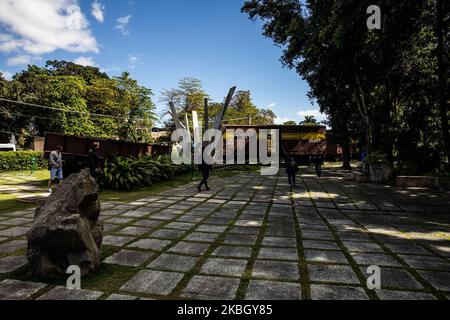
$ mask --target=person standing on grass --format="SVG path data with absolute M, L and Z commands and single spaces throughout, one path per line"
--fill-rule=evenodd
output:
M 63 170 L 62 153 L 63 149 L 62 146 L 57 146 L 55 150 L 50 153 L 49 160 L 49 168 L 51 177 L 48 183 L 48 192 L 52 194 L 52 187 L 53 183 L 58 179 L 59 183 L 63 180 Z
M 91 176 L 95 179 L 97 179 L 100 173 L 100 165 L 98 153 L 99 146 L 99 142 L 94 142 L 88 153 L 89 159 L 89 164 Z
M 286 172 L 288 176 L 289 184 L 292 187 L 296 187 L 296 175 L 299 170 L 299 168 L 297 162 L 293 156 L 288 156 L 286 159 Z
M 318 178 L 321 178 L 322 176 L 322 167 L 324 163 L 324 160 L 322 154 L 319 152 L 317 152 L 313 159 L 313 163 L 315 167 L 316 173 Z

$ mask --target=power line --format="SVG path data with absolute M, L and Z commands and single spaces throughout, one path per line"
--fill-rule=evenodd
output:
M 48 120 L 61 121 L 62 119 L 55 117 L 45 117 L 33 115 L 29 115 L 23 114 L 19 112 L 16 112 L 14 113 L 20 117 L 34 118 L 39 119 Z M 91 119 L 89 120 L 95 121 L 99 121 L 99 119 Z
M 18 104 L 40 108 L 51 110 L 54 110 L 68 113 L 72 113 L 83 114 L 91 116 L 108 118 L 112 118 L 120 120 L 126 120 L 126 117 L 121 117 L 108 115 L 93 113 L 81 111 L 73 110 L 66 110 L 59 108 L 52 107 L 35 104 L 17 101 L 1 98 L 0 97 L 0 101 Z
M 7 131 L 0 130 L 0 133 L 5 133 L 14 135 L 19 136 L 23 135 L 24 136 L 38 137 L 40 136 L 35 136 L 31 134 L 23 133 L 18 133 Z

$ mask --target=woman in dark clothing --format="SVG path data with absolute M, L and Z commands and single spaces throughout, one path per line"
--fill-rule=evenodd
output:
M 321 178 L 322 174 L 322 167 L 324 163 L 324 161 L 322 155 L 319 153 L 318 153 L 314 156 L 313 161 L 313 163 L 315 167 L 316 173 L 319 178 Z
M 99 147 L 99 143 L 95 142 L 92 146 L 88 153 L 89 158 L 89 162 L 90 172 L 91 174 L 95 179 L 98 178 L 100 171 L 100 166 L 98 152 L 97 154 Z
M 291 187 L 294 186 L 295 188 L 296 184 L 296 175 L 299 169 L 298 170 L 298 165 L 294 157 L 290 156 L 289 155 L 286 159 L 286 172 L 288 176 L 289 183 Z
M 202 179 L 198 187 L 196 188 L 200 191 L 202 191 L 202 186 L 204 185 L 206 188 L 206 190 L 210 190 L 210 189 L 207 182 L 208 181 L 211 169 L 211 166 L 203 162 L 197 166 L 199 170 L 202 174 Z

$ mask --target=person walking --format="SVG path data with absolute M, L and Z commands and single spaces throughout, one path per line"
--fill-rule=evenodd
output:
M 52 187 L 54 183 L 55 183 L 57 179 L 60 183 L 63 179 L 63 170 L 62 153 L 63 149 L 62 146 L 57 146 L 55 150 L 50 153 L 49 160 L 49 167 L 51 179 L 48 182 L 48 192 L 52 194 Z
M 98 153 L 99 146 L 99 142 L 94 142 L 91 147 L 88 153 L 89 161 L 90 172 L 92 177 L 96 179 L 97 179 L 100 173 L 100 165 Z
M 322 176 L 322 167 L 324 163 L 323 157 L 321 153 L 319 152 L 314 156 L 313 161 L 313 163 L 315 167 L 316 173 L 318 178 L 321 178 Z
M 286 172 L 288 176 L 289 185 L 292 187 L 295 187 L 296 185 L 296 175 L 299 170 L 298 164 L 294 157 L 292 156 L 288 156 L 286 159 Z
M 210 189 L 207 182 L 208 182 L 209 176 L 210 176 L 211 166 L 207 164 L 202 161 L 202 163 L 198 165 L 198 168 L 201 173 L 202 173 L 202 179 L 200 183 L 197 188 L 200 191 L 202 191 L 203 184 L 206 188 L 206 190 L 210 190 Z

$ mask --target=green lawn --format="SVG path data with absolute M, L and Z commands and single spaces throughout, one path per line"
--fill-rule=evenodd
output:
M 16 196 L 5 194 L 1 194 L 0 197 L 0 213 L 7 212 L 16 211 L 29 208 L 36 206 L 35 204 L 28 203 L 20 201 L 19 201 L 14 197 Z
M 150 187 L 142 188 L 126 192 L 106 190 L 102 190 L 100 197 L 101 201 L 132 201 L 143 198 L 163 192 L 169 189 L 177 187 L 194 181 L 198 183 L 202 176 L 197 172 L 182 175 L 172 180 L 157 183 Z M 40 170 L 31 175 L 29 171 L 9 172 L 0 173 L 0 185 L 15 185 L 4 178 L 11 177 L 18 178 L 24 181 L 17 184 L 32 183 L 36 183 L 44 191 L 46 190 L 47 182 L 49 178 L 49 172 L 46 170 Z M 4 194 L 0 194 L 0 213 L 5 212 L 9 212 L 34 207 L 37 205 L 17 200 L 14 195 Z M 258 167 L 236 166 L 213 170 L 211 177 L 229 177 L 243 171 L 255 170 L 259 169 Z
M 102 191 L 100 198 L 103 201 L 132 201 L 144 198 L 148 196 L 159 194 L 169 189 L 176 188 L 194 181 L 198 183 L 201 179 L 201 176 L 199 172 L 195 172 L 182 175 L 172 180 L 157 183 L 150 187 L 147 187 L 125 192 L 106 190 Z M 256 168 L 242 167 L 230 167 L 221 169 L 212 171 L 211 178 L 218 177 L 228 177 L 233 176 L 240 172 L 248 170 L 253 170 Z
M 48 170 L 38 170 L 33 173 L 32 175 L 30 171 L 18 171 L 4 172 L 0 172 L 0 185 L 3 184 L 11 184 L 12 182 L 6 180 L 5 178 L 8 177 L 13 177 L 17 178 L 22 179 L 25 181 L 29 181 L 31 182 L 35 180 L 41 182 L 41 183 L 45 182 L 45 184 L 50 177 L 50 174 Z
M 35 183 L 44 190 L 45 190 L 50 175 L 47 170 L 39 170 L 31 174 L 31 171 L 20 171 L 4 172 L 0 172 L 0 185 L 17 185 L 31 183 Z M 14 195 L 6 194 L 0 194 L 0 213 L 13 211 L 20 210 L 36 206 L 35 204 L 18 201 Z M 9 177 L 17 178 L 23 181 L 20 182 L 12 182 L 6 179 Z

